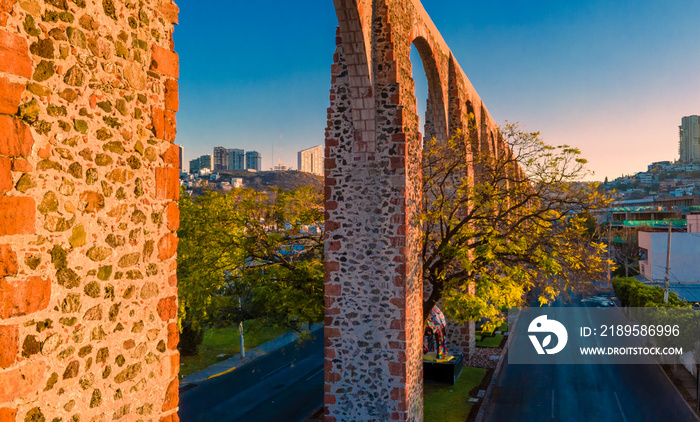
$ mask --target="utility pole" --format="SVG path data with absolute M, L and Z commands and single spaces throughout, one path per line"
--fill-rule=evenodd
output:
M 244 361 L 245 359 L 245 354 L 244 337 L 244 333 L 243 320 L 239 321 L 239 328 L 238 326 L 239 331 L 240 351 L 241 357 Z M 242 303 L 240 295 L 238 299 L 239 305 L 239 309 L 242 309 Z
M 666 273 L 664 283 L 664 303 L 668 303 L 669 287 L 670 262 L 671 246 L 671 239 L 672 227 L 670 219 L 668 225 L 668 239 L 667 246 L 666 269 Z
M 696 360 L 695 367 L 695 413 L 700 413 L 700 365 L 697 361 L 697 352 L 693 352 Z M 698 316 L 699 315 L 695 314 L 695 338 L 700 339 L 700 325 L 698 320 Z M 695 341 L 695 350 L 698 350 L 699 343 Z
M 608 261 L 607 265 L 608 269 L 608 280 L 611 286 L 612 286 L 611 265 L 611 259 L 612 239 L 611 235 L 612 219 L 612 215 L 611 213 L 610 218 L 610 219 L 608 223 L 608 255 L 607 259 Z

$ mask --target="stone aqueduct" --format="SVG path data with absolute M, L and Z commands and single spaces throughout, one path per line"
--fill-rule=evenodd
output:
M 178 103 L 178 58 L 171 39 L 179 8 L 169 0 L 0 0 L 0 421 L 34 421 L 177 420 L 178 392 L 176 233 L 178 226 L 178 151 L 174 144 Z M 325 391 L 326 420 L 422 420 L 421 317 L 422 287 L 416 228 L 411 222 L 420 204 L 420 140 L 409 49 L 413 42 L 421 54 L 429 85 L 429 105 L 426 132 L 441 139 L 467 124 L 467 113 L 474 113 L 482 146 L 493 148 L 498 128 L 418 0 L 334 0 L 339 21 L 326 135 L 326 270 Z M 469 332 L 453 332 L 453 348 L 469 347 Z
M 34 421 L 177 420 L 179 357 L 178 353 L 176 253 L 177 245 L 179 177 L 179 152 L 175 144 L 175 114 L 178 109 L 178 57 L 173 51 L 172 35 L 179 8 L 169 1 L 59 0 L 2 0 L 0 10 L 0 421 Z
M 476 92 L 418 0 L 334 0 L 339 24 L 334 60 L 326 136 L 325 347 L 325 411 L 327 421 L 354 420 L 422 420 L 422 310 L 423 288 L 419 250 L 419 229 L 414 222 L 421 203 L 421 139 L 410 56 L 411 43 L 418 48 L 428 80 L 428 105 L 425 134 L 443 140 L 458 129 L 470 130 L 471 135 L 480 137 L 482 148 L 496 148 L 499 138 L 497 128 Z M 451 348 L 460 351 L 470 347 L 473 338 L 467 326 L 450 334 Z M 475 116 L 476 128 L 468 126 L 470 112 Z

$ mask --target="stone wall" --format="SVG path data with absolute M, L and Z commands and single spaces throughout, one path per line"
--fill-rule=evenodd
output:
M 108 0 L 1 0 L 0 13 L 0 421 L 36 421 L 177 420 L 179 356 L 177 352 L 176 231 L 178 227 L 178 151 L 175 145 L 175 113 L 178 108 L 178 57 L 173 51 L 172 35 L 179 8 L 167 0 L 126 1 Z
M 469 129 L 470 136 L 496 140 L 497 126 L 488 114 L 479 97 L 418 0 L 334 0 L 338 20 L 337 47 L 331 69 L 332 81 L 326 138 L 325 332 L 325 415 L 327 421 L 376 420 L 422 420 L 422 313 L 423 289 L 419 242 L 420 228 L 414 219 L 421 206 L 421 142 L 410 56 L 411 43 L 416 45 L 424 65 L 429 89 L 428 131 L 440 140 L 460 129 Z M 457 349 L 473 348 L 473 329 L 472 325 L 450 330 L 450 338 Z M 471 111 L 476 125 L 469 125 Z

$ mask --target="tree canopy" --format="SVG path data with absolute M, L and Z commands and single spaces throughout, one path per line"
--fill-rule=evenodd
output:
M 287 325 L 293 328 L 300 328 L 302 324 L 320 320 L 323 314 L 323 209 L 321 192 L 312 188 L 301 188 L 293 191 L 274 190 L 267 192 L 259 192 L 249 189 L 235 189 L 226 194 L 209 192 L 199 197 L 180 196 L 181 224 L 178 234 L 180 238 L 178 252 L 179 315 L 181 324 L 199 327 L 212 324 L 227 325 L 250 319 L 264 319 L 270 323 Z
M 592 229 L 590 211 L 605 205 L 606 201 L 595 185 L 579 182 L 587 173 L 579 150 L 568 145 L 552 146 L 545 143 L 536 132 L 526 133 L 515 124 L 506 124 L 500 131 L 501 138 L 489 143 L 480 141 L 472 129 L 469 134 L 459 132 L 447 142 L 427 141 L 423 151 L 423 194 L 424 206 L 418 223 L 422 228 L 422 250 L 424 282 L 428 284 L 423 311 L 425 320 L 433 306 L 440 300 L 445 313 L 460 322 L 486 317 L 497 319 L 502 308 L 519 305 L 526 292 L 537 286 L 540 304 L 546 303 L 563 293 L 589 288 L 592 281 L 600 280 L 607 267 L 604 245 L 596 241 L 594 224 Z

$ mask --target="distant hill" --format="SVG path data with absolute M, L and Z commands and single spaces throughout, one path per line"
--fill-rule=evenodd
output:
M 231 182 L 232 178 L 242 178 L 244 187 L 254 189 L 260 191 L 265 191 L 275 187 L 290 190 L 305 186 L 311 186 L 319 189 L 323 189 L 323 178 L 309 173 L 297 171 L 266 171 L 258 172 L 236 171 L 229 171 L 225 172 L 220 172 L 220 178 L 215 182 L 211 182 L 209 186 L 213 188 L 212 184 L 217 184 L 221 182 Z M 215 188 L 211 190 L 220 190 Z
M 285 190 L 290 190 L 305 186 L 312 186 L 321 189 L 324 183 L 322 178 L 313 174 L 299 171 L 264 171 L 262 172 L 231 172 L 231 177 L 243 178 L 244 187 L 251 188 L 257 190 L 267 190 L 273 187 L 283 188 Z M 226 177 L 223 173 L 221 177 Z

